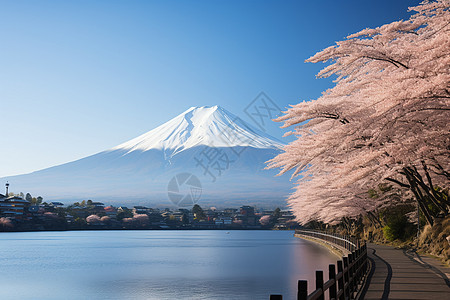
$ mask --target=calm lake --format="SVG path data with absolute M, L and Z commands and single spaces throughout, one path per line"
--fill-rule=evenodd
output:
M 293 231 L 165 231 L 88 231 L 0 233 L 0 299 L 269 299 L 269 295 L 280 293 L 284 295 L 284 299 L 295 299 L 298 278 L 311 280 L 309 290 L 312 291 L 314 273 L 316 269 L 323 269 L 327 275 L 328 264 L 335 263 L 338 258 L 319 245 L 293 237 Z

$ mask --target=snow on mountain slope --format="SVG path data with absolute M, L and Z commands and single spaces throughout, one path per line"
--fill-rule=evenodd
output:
M 203 145 L 214 147 L 234 147 L 238 146 L 271 149 L 275 149 L 283 147 L 282 143 L 267 135 L 259 131 L 241 120 L 233 114 L 219 106 L 205 107 L 193 107 L 169 121 L 154 129 L 136 138 L 115 147 L 111 150 L 126 150 L 129 152 L 137 150 L 146 151 L 153 149 L 163 150 L 169 158 L 189 148 Z

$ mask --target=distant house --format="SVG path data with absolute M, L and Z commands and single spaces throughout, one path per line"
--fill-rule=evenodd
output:
M 237 220 L 242 221 L 242 225 L 246 226 L 246 227 L 250 226 L 254 226 L 258 225 L 258 221 L 259 219 L 260 218 L 255 215 L 255 208 L 251 206 L 241 206 L 240 209 L 239 215 L 235 217 Z
M 254 207 L 248 206 L 243 206 L 241 207 L 240 208 L 240 214 L 244 216 L 253 216 L 255 215 L 255 211 Z
M 223 210 L 224 213 L 228 215 L 232 215 L 236 213 L 237 213 L 238 209 L 234 208 L 227 208 Z
M 175 212 L 171 215 L 178 221 L 181 222 L 183 221 L 186 214 L 187 213 L 185 213 L 181 211 L 177 211 L 179 212 Z
M 54 212 L 56 208 L 56 207 L 50 204 L 46 203 L 39 205 L 40 211 L 45 212 Z
M 0 194 L 0 203 L 2 203 L 6 198 L 3 194 Z M 0 210 L 0 215 L 1 213 L 1 208 Z
M 228 226 L 232 225 L 232 217 L 226 216 L 221 216 L 215 219 L 215 225 L 220 227 L 221 226 Z
M 121 206 L 117 208 L 118 213 L 119 212 L 128 211 L 129 209 L 128 208 L 124 206 Z
M 134 214 L 144 214 L 151 213 L 152 211 L 152 209 L 144 206 L 134 206 L 133 210 L 132 210 Z
M 98 202 L 92 202 L 91 204 L 92 206 L 91 210 L 95 213 L 104 212 L 104 203 Z
M 16 219 L 23 219 L 23 217 L 27 209 L 30 204 L 29 202 L 20 197 L 14 196 L 6 197 L 2 195 L 4 197 L 0 197 L 0 215 L 4 217 L 8 217 Z
M 111 218 L 116 219 L 117 215 L 117 209 L 115 207 L 111 206 L 108 206 L 104 208 L 104 211 L 106 215 L 107 216 Z
M 65 216 L 67 222 L 69 223 L 73 223 L 75 218 L 73 218 L 75 217 L 69 214 L 67 214 L 66 217 Z

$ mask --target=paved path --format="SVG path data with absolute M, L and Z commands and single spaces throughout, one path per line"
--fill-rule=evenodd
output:
M 406 299 L 410 300 L 417 299 L 437 300 L 441 299 L 450 300 L 450 282 L 447 274 L 450 274 L 450 269 L 431 262 L 431 260 L 423 259 L 413 252 L 409 252 L 405 250 L 396 249 L 392 247 L 372 244 L 368 244 L 368 251 L 369 257 L 374 263 L 375 267 L 369 276 L 369 285 L 367 290 L 363 291 L 364 299 Z

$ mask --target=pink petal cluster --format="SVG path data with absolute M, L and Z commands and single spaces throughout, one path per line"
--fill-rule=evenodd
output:
M 264 226 L 269 224 L 271 219 L 271 216 L 269 215 L 265 215 L 261 217 L 259 221 L 261 225 L 263 225 Z
M 98 216 L 94 214 L 93 215 L 89 215 L 86 219 L 86 222 L 90 225 L 95 224 L 99 224 L 101 222 L 101 218 Z
M 108 216 L 104 216 L 100 218 L 100 221 L 103 223 L 107 223 L 111 221 L 111 218 Z
M 5 228 L 10 228 L 14 227 L 13 224 L 9 218 L 1 217 L 0 220 L 0 227 Z
M 149 216 L 146 214 L 134 214 L 133 219 L 134 220 L 137 222 L 142 223 L 147 223 L 149 220 Z
M 415 13 L 408 20 L 395 22 L 372 29 L 366 29 L 354 34 L 309 58 L 307 62 L 328 62 L 327 66 L 319 72 L 318 77 L 337 76 L 334 87 L 324 92 L 320 98 L 291 106 L 277 121 L 284 121 L 284 128 L 294 125 L 295 129 L 287 134 L 293 134 L 298 138 L 285 147 L 282 153 L 269 162 L 269 168 L 281 168 L 281 174 L 291 170 L 297 179 L 295 192 L 287 200 L 301 224 L 315 219 L 327 222 L 339 221 L 343 216 L 356 216 L 383 206 L 383 200 L 367 198 L 367 190 L 376 186 L 388 177 L 402 180 L 400 172 L 404 166 L 419 166 L 423 161 L 430 167 L 434 182 L 441 186 L 447 186 L 449 181 L 450 149 L 450 17 L 450 0 L 433 1 L 425 1 L 419 6 L 409 9 Z

